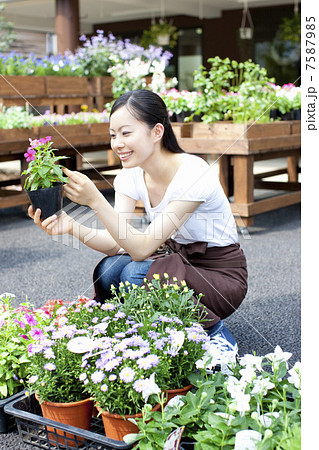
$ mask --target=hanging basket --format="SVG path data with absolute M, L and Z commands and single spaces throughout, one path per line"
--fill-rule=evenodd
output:
M 253 37 L 253 28 L 246 27 L 242 27 L 240 28 L 239 29 L 239 33 L 240 39 L 247 40 L 251 40 Z

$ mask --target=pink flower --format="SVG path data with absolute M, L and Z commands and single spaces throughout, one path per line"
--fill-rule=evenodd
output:
M 33 326 L 37 325 L 37 321 L 35 317 L 30 314 L 25 314 L 25 316 L 24 316 L 29 326 Z
M 36 151 L 34 150 L 33 150 L 30 146 L 25 154 L 24 152 L 24 157 L 25 157 L 27 162 L 29 162 L 36 159 L 35 158 Z

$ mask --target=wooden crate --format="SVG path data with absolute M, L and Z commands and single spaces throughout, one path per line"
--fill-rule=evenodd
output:
M 13 99 L 22 99 L 25 103 L 24 97 L 34 97 L 45 96 L 45 77 L 41 76 L 5 76 L 0 78 L 0 98 Z
M 58 97 L 62 96 L 71 97 L 87 97 L 88 93 L 87 81 L 87 77 L 78 77 L 56 76 L 46 76 L 45 79 L 46 90 L 45 92 L 46 96 L 51 97 Z

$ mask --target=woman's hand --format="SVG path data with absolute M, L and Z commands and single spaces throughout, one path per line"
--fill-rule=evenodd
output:
M 75 171 L 71 171 L 65 168 L 63 170 L 65 174 L 69 179 L 68 183 L 64 185 L 64 191 L 67 197 L 72 201 L 82 205 L 86 205 L 92 208 L 96 201 L 100 198 L 101 194 L 93 182 L 85 175 L 79 172 Z
M 34 220 L 34 223 L 44 230 L 49 236 L 67 234 L 72 234 L 74 220 L 70 217 L 63 211 L 59 216 L 54 215 L 47 218 L 41 222 L 41 210 L 37 209 L 34 213 L 33 207 L 31 205 L 28 209 L 28 213 L 30 217 Z

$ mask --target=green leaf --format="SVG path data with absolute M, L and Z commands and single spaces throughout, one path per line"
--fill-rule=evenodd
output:
M 6 384 L 4 385 L 0 385 L 0 394 L 1 394 L 3 398 L 7 397 L 8 393 L 8 389 Z

